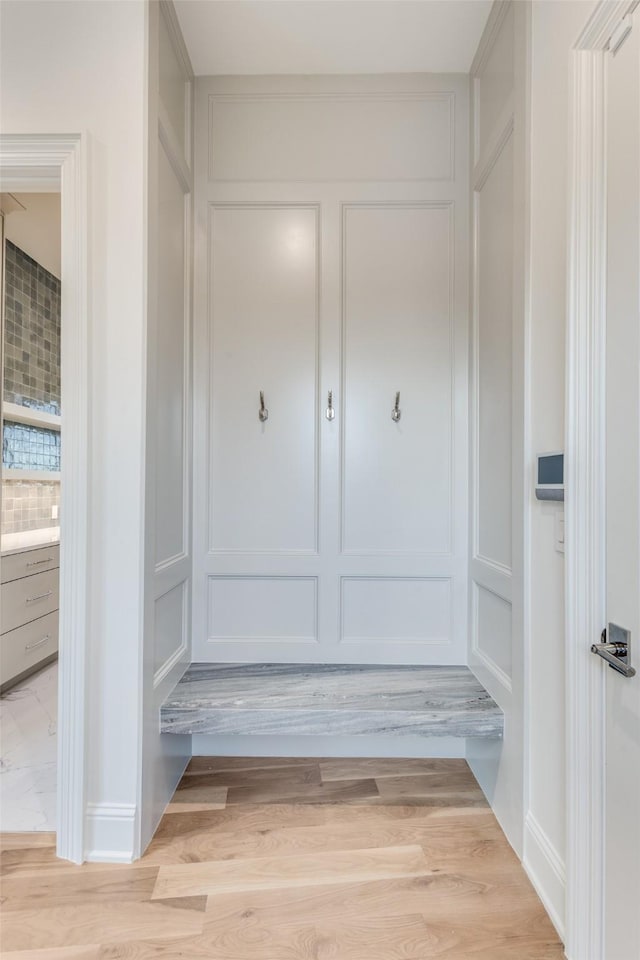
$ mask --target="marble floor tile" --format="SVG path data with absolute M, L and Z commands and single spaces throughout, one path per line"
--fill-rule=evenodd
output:
M 54 831 L 56 824 L 57 750 L 57 710 L 58 664 L 53 663 L 14 687 L 0 698 L 0 829 L 4 832 L 17 831 Z

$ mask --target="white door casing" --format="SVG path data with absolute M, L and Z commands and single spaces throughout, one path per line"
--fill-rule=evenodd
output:
M 465 78 L 204 78 L 196 82 L 196 252 L 194 569 L 193 658 L 200 661 L 405 662 L 457 663 L 466 660 L 467 336 L 467 83 Z M 258 418 L 262 390 L 269 419 Z M 400 420 L 391 419 L 398 391 Z M 326 417 L 330 390 L 335 417 Z
M 57 856 L 79 863 L 84 859 L 86 802 L 88 677 L 95 658 L 88 642 L 88 594 L 87 577 L 89 549 L 89 346 L 91 338 L 91 316 L 87 269 L 88 231 L 88 137 L 80 135 L 0 135 L 0 183 L 3 192 L 61 191 L 62 308 L 61 376 L 65 439 L 65 453 L 61 469 L 61 497 L 60 621 L 59 634 L 57 798 Z

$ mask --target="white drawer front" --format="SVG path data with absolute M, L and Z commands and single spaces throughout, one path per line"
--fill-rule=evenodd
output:
M 5 634 L 0 637 L 0 686 L 4 686 L 15 677 L 33 668 L 41 661 L 55 653 L 58 648 L 58 612 L 56 611 Z
M 0 562 L 2 583 L 8 582 L 59 567 L 59 543 L 40 548 L 2 557 Z
M 58 590 L 59 570 L 55 569 L 50 571 L 33 575 L 9 582 L 2 585 L 2 613 L 1 632 L 5 633 L 33 620 L 41 617 L 57 609 L 59 605 Z

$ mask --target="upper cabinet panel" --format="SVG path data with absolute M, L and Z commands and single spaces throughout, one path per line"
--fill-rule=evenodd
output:
M 319 216 L 315 206 L 238 205 L 210 207 L 210 332 L 211 338 L 210 419 L 210 493 L 210 549 L 231 552 L 315 552 L 317 545 L 317 430 L 318 244 Z
M 394 181 L 447 180 L 453 179 L 455 93 L 438 92 L 337 94 L 212 94 L 209 98 L 209 178 L 213 181 Z
M 477 101 L 479 107 L 477 119 L 477 147 L 476 162 L 480 159 L 492 138 L 501 132 L 496 127 L 512 95 L 514 82 L 514 14 L 513 5 L 509 5 L 502 20 L 497 23 L 497 32 L 485 58 L 481 63 L 475 83 L 479 86 Z
M 346 207 L 344 212 L 343 315 L 344 360 L 343 551 L 347 553 L 449 554 L 451 550 L 452 493 L 452 272 L 452 205 L 444 203 L 428 205 Z M 399 418 L 394 422 L 392 412 L 398 391 Z

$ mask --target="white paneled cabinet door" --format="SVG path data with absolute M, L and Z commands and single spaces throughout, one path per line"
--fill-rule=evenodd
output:
M 428 206 L 350 206 L 344 210 L 344 503 L 342 545 L 347 554 L 382 555 L 415 554 L 447 554 L 451 549 L 450 508 L 452 435 L 451 408 L 452 374 L 451 354 L 452 336 L 450 283 L 451 207 L 447 204 Z M 398 393 L 398 412 L 392 415 Z
M 442 655 L 451 661 L 452 580 L 445 576 L 429 576 L 430 565 L 452 555 L 453 425 L 453 206 L 447 203 L 401 204 L 350 204 L 343 207 L 342 318 L 342 357 L 343 385 L 341 481 L 340 625 L 339 636 L 343 652 L 357 659 L 435 661 Z
M 317 548 L 317 424 L 316 409 L 318 269 L 317 264 L 317 209 L 293 206 L 228 206 L 212 207 L 212 363 L 212 435 L 210 544 L 213 552 L 255 555 L 314 554 Z M 261 416 L 261 394 L 265 408 Z
M 222 204 L 210 206 L 211 390 L 209 551 L 217 570 L 208 580 L 209 639 L 216 643 L 256 646 L 266 659 L 291 646 L 317 642 L 318 460 L 318 210 L 314 206 Z

